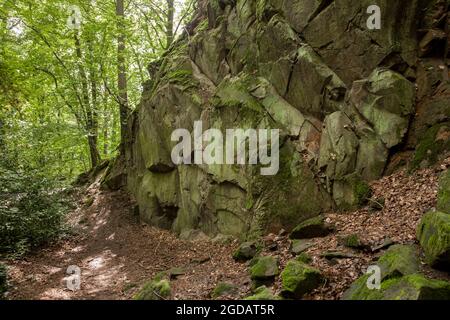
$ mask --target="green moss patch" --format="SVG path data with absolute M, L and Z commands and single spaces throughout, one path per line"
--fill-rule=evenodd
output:
M 426 262 L 433 267 L 446 270 L 450 270 L 450 214 L 437 211 L 435 212 L 429 212 L 425 214 L 417 228 L 417 237 L 424 251 Z
M 171 289 L 169 280 L 165 279 L 165 273 L 160 273 L 152 280 L 145 283 L 141 290 L 134 296 L 133 300 L 164 300 L 171 297 Z
M 450 214 L 450 170 L 447 170 L 442 176 L 440 179 L 439 183 L 439 187 L 437 205 L 437 209 L 445 213 Z
M 299 299 L 305 294 L 310 292 L 314 289 L 318 287 L 323 282 L 323 278 L 319 270 L 315 269 L 300 261 L 296 260 L 292 260 L 288 262 L 285 268 L 281 274 L 282 284 L 282 290 L 281 295 L 287 298 L 295 298 Z

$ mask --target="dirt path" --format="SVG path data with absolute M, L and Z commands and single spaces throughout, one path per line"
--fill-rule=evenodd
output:
M 140 224 L 137 218 L 133 216 L 133 205 L 124 192 L 100 192 L 94 184 L 88 189 L 84 202 L 93 202 L 90 206 L 83 205 L 70 214 L 70 222 L 74 227 L 76 235 L 28 256 L 24 259 L 8 263 L 12 288 L 9 299 L 130 299 L 136 291 L 145 281 L 150 279 L 158 272 L 167 270 L 173 267 L 184 267 L 187 273 L 173 281 L 172 286 L 175 299 L 206 299 L 218 281 L 229 281 L 240 285 L 242 290 L 241 295 L 245 294 L 249 287 L 244 284 L 249 282 L 245 265 L 236 263 L 230 256 L 236 245 L 223 246 L 204 241 L 191 242 L 180 240 L 170 233 Z M 77 265 L 81 270 L 81 289 L 73 292 L 66 287 L 66 270 L 71 265 Z
M 193 242 L 180 240 L 169 232 L 140 224 L 133 212 L 134 205 L 124 192 L 101 192 L 95 183 L 80 196 L 80 207 L 68 216 L 75 235 L 17 261 L 8 262 L 12 288 L 9 299 L 130 299 L 143 284 L 157 273 L 175 267 L 182 267 L 185 273 L 171 280 L 172 299 L 208 299 L 212 290 L 218 282 L 234 283 L 240 290 L 235 296 L 222 298 L 242 298 L 250 293 L 250 281 L 247 263 L 236 263 L 232 258 L 232 253 L 237 246 L 237 242 L 227 245 L 217 244 L 205 239 Z M 393 242 L 415 244 L 419 252 L 415 235 L 415 229 L 422 215 L 435 206 L 439 174 L 450 166 L 450 158 L 439 165 L 410 174 L 401 171 L 372 183 L 373 199 L 384 199 L 384 208 L 374 211 L 368 206 L 351 213 L 328 213 L 326 220 L 336 226 L 336 232 L 323 238 L 311 239 L 312 246 L 306 251 L 312 259 L 311 265 L 321 270 L 327 280 L 325 285 L 304 298 L 309 299 L 339 299 L 346 288 L 366 270 L 384 251 L 363 252 L 343 247 L 339 241 L 343 236 L 355 234 L 370 247 L 380 245 L 388 239 Z M 287 234 L 271 235 L 262 238 L 264 248 L 261 255 L 273 255 L 279 258 L 281 269 L 293 256 L 289 249 L 291 243 Z M 81 268 L 81 289 L 73 292 L 66 287 L 66 270 L 71 264 Z M 330 249 L 350 253 L 351 257 L 329 261 L 321 255 Z M 423 271 L 428 277 L 450 280 L 450 275 L 432 270 L 423 263 Z M 272 287 L 273 293 L 280 293 L 281 282 L 277 278 Z

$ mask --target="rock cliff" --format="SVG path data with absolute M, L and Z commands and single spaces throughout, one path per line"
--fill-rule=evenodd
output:
M 106 182 L 117 186 L 119 172 L 126 170 L 126 185 L 137 201 L 142 221 L 182 234 L 197 228 L 208 235 L 227 234 L 243 239 L 284 228 L 289 230 L 300 222 L 329 210 L 349 210 L 363 203 L 369 195 L 367 183 L 406 164 L 411 170 L 432 164 L 450 150 L 450 93 L 448 55 L 448 2 L 437 0 L 211 0 L 201 2 L 194 18 L 185 31 L 160 60 L 149 67 L 151 79 L 145 86 L 141 102 L 129 122 L 129 139 L 121 171 L 116 166 L 110 171 Z M 184 128 L 192 132 L 196 120 L 202 120 L 203 130 L 214 128 L 224 131 L 229 128 L 256 129 L 265 128 L 280 129 L 279 171 L 275 176 L 260 175 L 260 165 L 174 164 L 171 159 L 171 150 L 178 143 L 170 140 L 174 129 Z M 381 10 L 381 29 L 368 29 L 367 20 L 372 16 L 366 9 L 377 4 Z

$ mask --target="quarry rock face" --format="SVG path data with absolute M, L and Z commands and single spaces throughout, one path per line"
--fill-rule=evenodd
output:
M 137 200 L 141 219 L 150 224 L 180 233 L 196 228 L 210 236 L 221 234 L 247 239 L 283 228 L 289 230 L 304 221 L 332 209 L 348 210 L 357 207 L 367 195 L 367 182 L 380 178 L 392 160 L 405 148 L 416 150 L 412 157 L 417 167 L 434 161 L 427 148 L 439 148 L 439 154 L 450 148 L 442 128 L 449 121 L 450 87 L 442 73 L 449 67 L 438 62 L 445 56 L 441 38 L 429 39 L 428 30 L 442 30 L 442 22 L 436 22 L 436 13 L 442 1 L 421 0 L 376 1 L 381 10 L 381 30 L 370 30 L 367 25 L 367 9 L 374 1 L 332 0 L 212 0 L 202 2 L 188 30 L 171 46 L 158 65 L 143 93 L 142 100 L 129 122 L 129 141 L 126 146 L 127 188 Z M 193 160 L 191 164 L 174 164 L 171 158 L 172 150 L 178 142 L 171 139 L 174 130 L 182 128 L 193 134 L 195 122 L 201 120 L 203 130 L 214 128 L 225 133 L 226 129 L 279 129 L 279 168 L 275 175 L 261 175 L 262 164 L 210 164 Z M 424 145 L 421 150 L 415 148 L 428 142 L 423 139 L 445 139 L 439 144 Z

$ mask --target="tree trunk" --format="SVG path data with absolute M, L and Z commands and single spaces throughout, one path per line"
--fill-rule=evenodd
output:
M 77 32 L 75 32 L 74 37 L 75 43 L 76 53 L 78 60 L 78 66 L 79 74 L 81 79 L 82 91 L 82 98 L 83 104 L 82 108 L 85 114 L 86 120 L 86 125 L 85 129 L 88 135 L 88 143 L 91 162 L 91 167 L 93 168 L 97 166 L 100 160 L 100 155 L 98 151 L 97 142 L 97 127 L 96 112 L 90 102 L 89 93 L 88 80 L 85 69 L 83 63 L 83 57 L 81 48 L 81 44 Z
M 167 12 L 166 31 L 166 50 L 172 44 L 174 37 L 173 31 L 174 19 L 174 0 L 166 0 L 167 4 Z
M 125 43 L 126 37 L 124 31 L 125 27 L 124 20 L 124 0 L 116 0 L 116 12 L 117 20 L 118 36 L 117 41 L 118 45 L 117 52 L 118 76 L 118 94 L 120 117 L 121 140 L 120 149 L 121 153 L 124 153 L 125 147 L 128 141 L 127 136 L 127 126 L 128 116 L 130 112 L 128 104 L 127 87 L 127 72 L 125 62 Z

